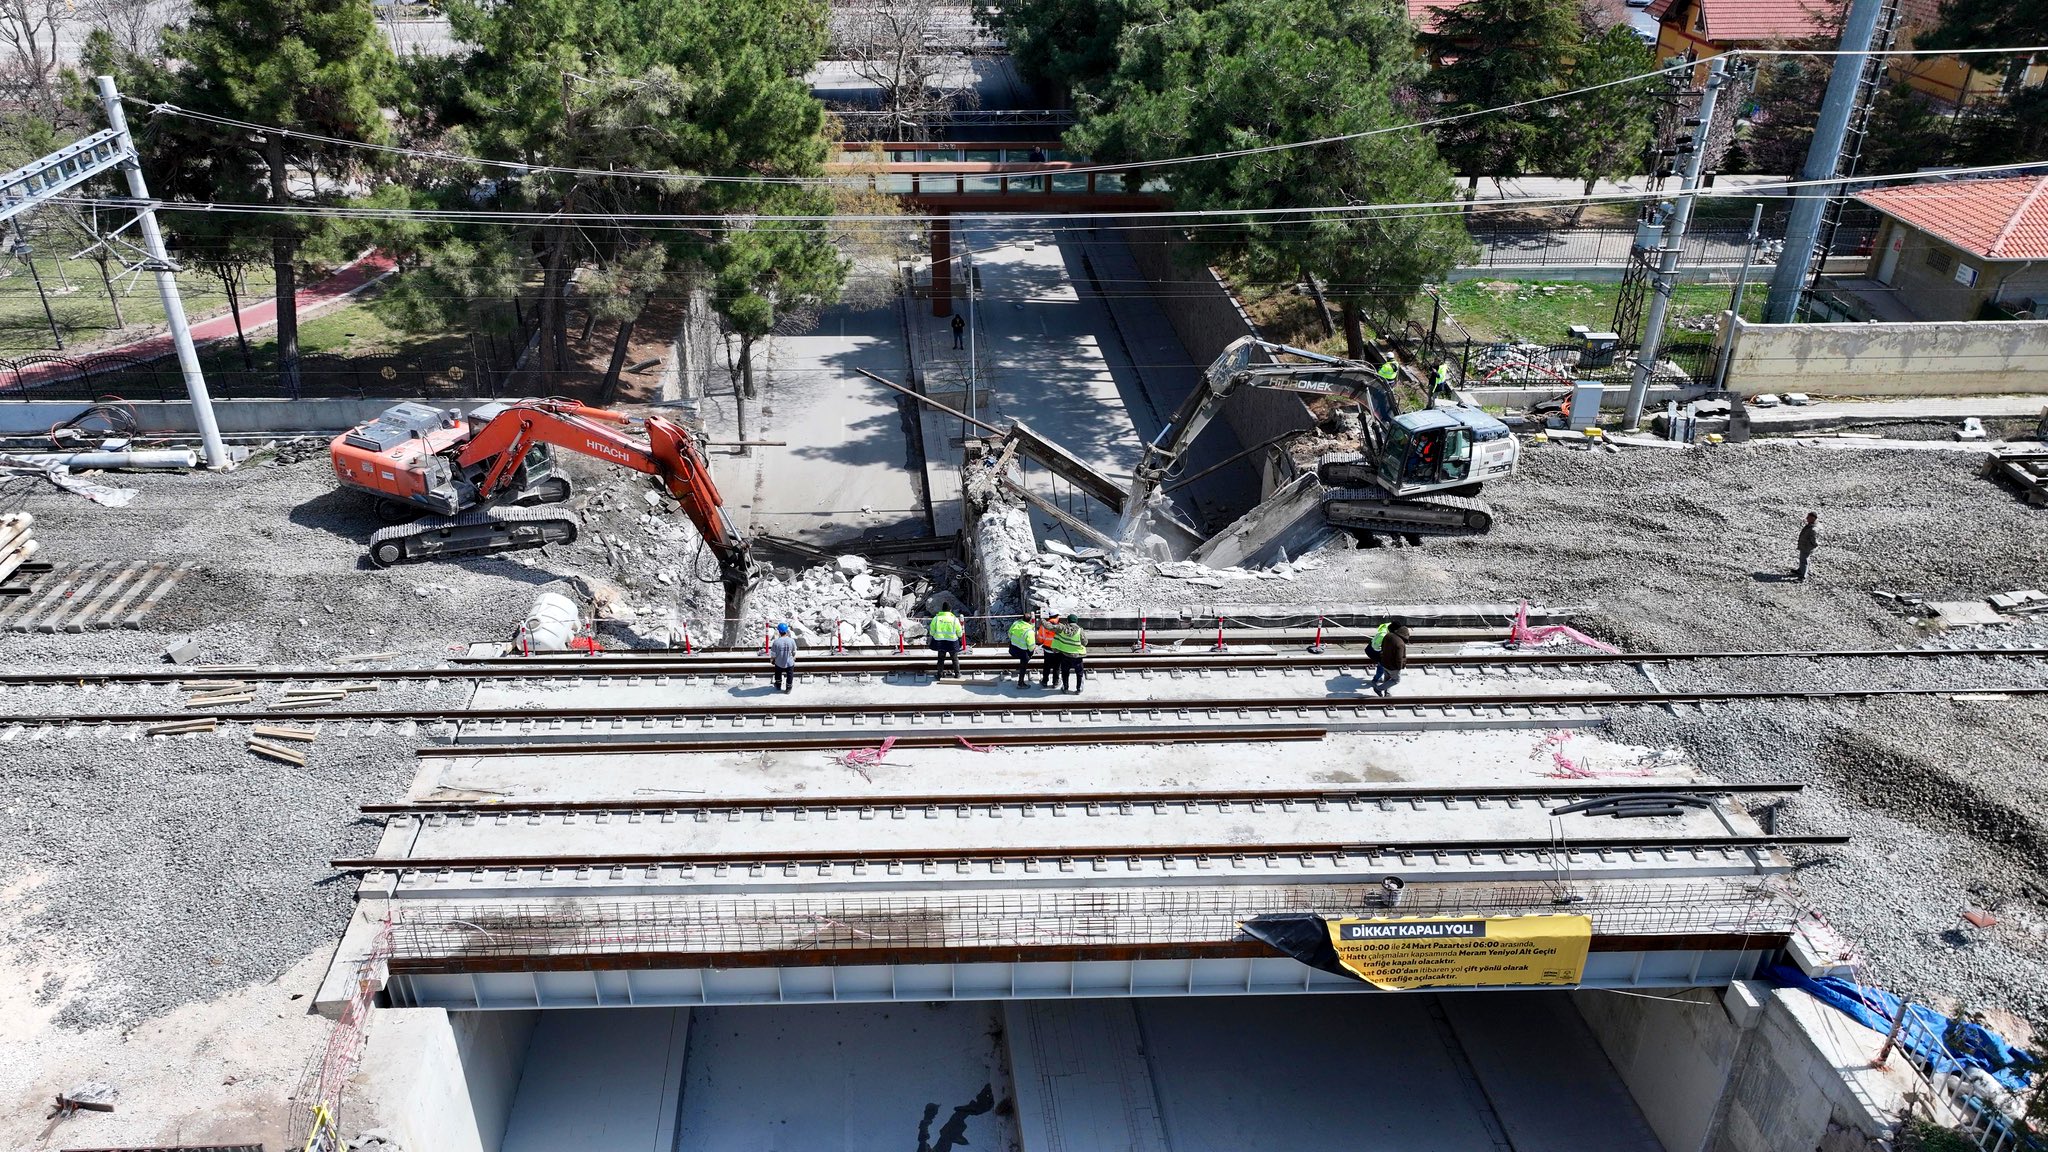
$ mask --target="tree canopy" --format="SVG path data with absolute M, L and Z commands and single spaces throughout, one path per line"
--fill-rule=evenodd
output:
M 1305 271 L 1321 274 L 1344 309 L 1350 354 L 1362 355 L 1361 313 L 1368 302 L 1401 305 L 1467 255 L 1470 243 L 1454 214 L 1370 211 L 1371 205 L 1447 201 L 1452 181 L 1427 132 L 1405 129 L 1413 119 L 1407 97 L 1422 71 L 1404 9 L 1394 5 L 1359 5 L 1336 0 L 1225 0 L 1203 11 L 1183 11 L 1170 21 L 1128 28 L 1118 42 L 1118 68 L 1097 94 L 1084 94 L 1069 144 L 1104 161 L 1141 160 L 1370 133 L 1340 142 L 1166 168 L 1176 205 L 1192 209 L 1248 210 L 1353 205 L 1360 211 L 1238 218 L 1217 243 L 1252 276 L 1267 281 L 1294 281 Z

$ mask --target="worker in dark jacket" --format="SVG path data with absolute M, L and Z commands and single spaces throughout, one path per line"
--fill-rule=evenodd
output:
M 953 349 L 958 350 L 964 349 L 964 337 L 967 325 L 965 319 L 957 313 L 953 318 L 950 325 L 954 341 Z
M 1388 625 L 1380 641 L 1377 666 L 1369 687 L 1380 697 L 1389 696 L 1392 688 L 1398 684 L 1406 664 L 1409 629 L 1405 621 L 1397 620 Z
M 1794 575 L 1797 580 L 1803 582 L 1807 579 L 1810 557 L 1817 548 L 1818 541 L 1817 520 L 1817 512 L 1808 512 L 1797 539 L 1798 564 Z
M 1086 633 L 1077 619 L 1059 624 L 1052 642 L 1052 647 L 1059 657 L 1060 691 L 1078 693 L 1083 689 L 1085 679 Z

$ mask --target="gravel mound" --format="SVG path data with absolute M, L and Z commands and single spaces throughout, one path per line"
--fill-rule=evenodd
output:
M 382 823 L 360 817 L 355 807 L 366 800 L 399 796 L 412 778 L 420 735 L 391 726 L 324 726 L 304 768 L 262 760 L 245 750 L 246 726 L 229 726 L 212 735 L 146 738 L 136 728 L 44 734 L 15 730 L 0 756 L 9 763 L 0 813 L 0 872 L 40 880 L 25 896 L 26 913 L 2 944 L 29 960 L 73 973 L 41 994 L 64 1001 L 58 1021 L 74 1028 L 129 1024 L 195 999 L 208 999 L 255 981 L 273 981 L 311 950 L 338 937 L 352 906 L 353 882 L 328 870 L 330 857 L 373 850 Z M 459 704 L 465 689 L 453 686 L 418 693 L 420 703 Z

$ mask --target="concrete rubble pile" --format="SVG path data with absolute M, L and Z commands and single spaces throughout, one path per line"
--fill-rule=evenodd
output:
M 773 569 L 758 579 L 749 594 L 746 611 L 748 618 L 768 623 L 789 623 L 802 647 L 832 647 L 836 628 L 839 644 L 887 646 L 922 641 L 927 617 L 941 608 L 972 614 L 960 598 L 933 581 L 900 571 L 882 570 L 860 555 L 842 555 L 834 562 L 803 570 Z M 954 565 L 942 565 L 934 575 L 940 585 L 958 572 Z
M 679 643 L 685 626 L 699 643 L 715 639 L 724 613 L 717 565 L 695 528 L 670 497 L 638 477 L 620 475 L 598 482 L 575 506 L 584 527 L 575 548 L 603 561 L 604 579 L 590 581 L 598 617 L 619 622 L 636 635 L 656 643 Z

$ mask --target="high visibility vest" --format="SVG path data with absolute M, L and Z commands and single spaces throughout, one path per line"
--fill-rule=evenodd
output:
M 1058 630 L 1050 644 L 1055 650 L 1067 655 L 1082 656 L 1086 654 L 1085 632 L 1079 625 L 1065 625 Z
M 1047 624 L 1041 624 L 1037 627 L 1036 634 L 1037 641 L 1041 646 L 1050 647 L 1057 631 Z
M 1452 372 L 1447 361 L 1437 367 L 1435 375 L 1435 383 L 1439 385 L 1449 385 L 1452 380 Z
M 1372 651 L 1377 652 L 1381 650 L 1391 627 L 1391 622 L 1379 625 L 1372 635 L 1369 646 Z
M 1016 621 L 1009 627 L 1008 634 L 1009 645 L 1019 649 L 1027 650 L 1033 647 L 1034 631 L 1030 621 L 1021 619 Z
M 957 641 L 962 637 L 964 629 L 961 620 L 954 614 L 949 611 L 943 611 L 932 619 L 928 627 L 928 633 L 931 639 L 938 641 Z
M 1398 378 L 1398 370 L 1392 361 L 1381 363 L 1377 371 L 1381 378 L 1388 382 L 1395 382 Z

